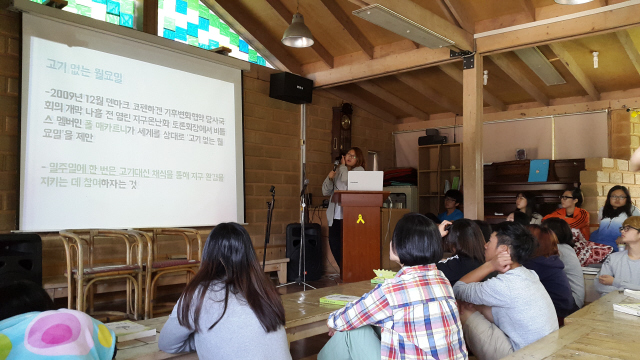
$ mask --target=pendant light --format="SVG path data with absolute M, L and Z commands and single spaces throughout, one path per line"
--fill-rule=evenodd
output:
M 298 6 L 294 15 L 290 26 L 286 29 L 281 40 L 283 44 L 290 47 L 300 48 L 311 47 L 314 43 L 313 37 L 310 30 L 308 28 L 304 23 L 304 17 L 298 12 L 299 2 L 298 0 Z

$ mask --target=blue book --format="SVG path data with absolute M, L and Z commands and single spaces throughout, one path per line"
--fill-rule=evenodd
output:
M 529 175 L 528 182 L 546 182 L 548 178 L 549 164 L 549 159 L 542 159 L 538 160 L 530 160 L 530 170 Z

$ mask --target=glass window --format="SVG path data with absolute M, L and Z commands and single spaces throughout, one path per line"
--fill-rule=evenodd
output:
M 135 0 L 67 0 L 69 4 L 61 10 L 78 14 L 114 24 L 136 29 L 136 12 L 137 4 Z M 42 4 L 47 0 L 30 0 Z

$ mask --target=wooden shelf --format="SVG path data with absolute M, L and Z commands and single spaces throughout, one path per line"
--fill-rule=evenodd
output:
M 417 172 L 421 173 L 425 173 L 436 172 L 439 170 L 420 170 Z
M 428 145 L 418 146 L 419 161 L 418 172 L 419 211 L 422 213 L 440 213 L 443 209 L 444 187 L 446 180 L 452 185 L 454 177 L 461 180 L 462 156 L 462 143 L 454 143 L 452 144 Z

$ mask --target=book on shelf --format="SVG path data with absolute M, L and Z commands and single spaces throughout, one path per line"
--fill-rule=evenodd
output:
M 331 294 L 333 295 L 328 295 L 320 298 L 319 300 L 321 304 L 324 304 L 339 305 L 343 306 L 350 302 L 356 301 L 356 300 L 360 299 L 360 296 L 355 296 L 336 294 Z
M 640 303 L 636 303 L 634 304 L 613 304 L 613 307 L 614 311 L 617 311 L 632 315 L 639 316 L 640 316 Z
M 624 291 L 624 295 L 638 299 L 640 299 L 640 291 L 636 290 L 625 289 Z
M 133 340 L 156 335 L 156 329 L 152 328 L 139 324 L 133 322 L 128 320 L 123 321 L 115 322 L 105 324 L 105 326 L 114 332 L 116 336 L 116 340 L 118 343 L 126 341 Z

